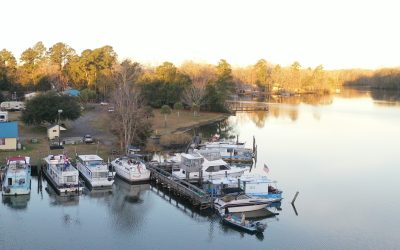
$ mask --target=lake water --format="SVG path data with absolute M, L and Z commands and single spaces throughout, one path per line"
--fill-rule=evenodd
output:
M 221 133 L 227 135 L 236 135 L 250 147 L 254 134 L 258 148 L 257 164 L 252 171 L 261 172 L 264 163 L 268 165 L 270 176 L 278 181 L 278 187 L 284 191 L 284 199 L 276 217 L 261 219 L 268 225 L 262 237 L 243 233 L 220 224 L 218 217 L 209 213 L 200 213 L 153 186 L 148 184 L 132 186 L 122 181 L 116 181 L 112 191 L 87 192 L 76 198 L 60 197 L 52 193 L 44 180 L 40 190 L 37 177 L 33 177 L 31 194 L 29 198 L 12 197 L 0 203 L 0 249 L 400 249 L 400 201 L 399 197 L 400 183 L 400 105 L 391 98 L 378 98 L 371 93 L 351 93 L 311 100 L 288 99 L 279 104 L 272 104 L 269 112 L 239 113 L 218 127 Z M 296 191 L 300 192 L 294 209 L 290 203 Z

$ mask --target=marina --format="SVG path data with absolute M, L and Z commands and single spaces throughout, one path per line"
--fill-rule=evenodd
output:
M 376 218 L 376 206 L 371 205 L 370 196 L 378 191 L 370 183 L 382 174 L 383 169 L 389 174 L 384 176 L 389 186 L 397 187 L 398 170 L 394 151 L 382 145 L 396 145 L 396 141 L 387 136 L 382 144 L 377 134 L 372 133 L 377 126 L 387 127 L 385 134 L 398 133 L 391 124 L 399 122 L 391 119 L 378 122 L 369 120 L 371 116 L 386 117 L 377 112 L 364 112 L 365 99 L 337 99 L 333 105 L 316 108 L 310 105 L 298 106 L 299 118 L 294 122 L 290 118 L 295 107 L 282 106 L 278 118 L 272 115 L 266 118 L 268 129 L 258 127 L 254 121 L 259 115 L 241 114 L 229 118 L 228 122 L 236 126 L 233 134 L 239 134 L 243 140 L 251 141 L 254 134 L 257 139 L 258 155 L 257 162 L 238 178 L 229 176 L 211 180 L 207 178 L 190 182 L 172 176 L 173 171 L 182 162 L 176 161 L 146 162 L 145 167 L 151 172 L 150 180 L 145 183 L 131 184 L 117 177 L 109 189 L 91 189 L 80 184 L 81 192 L 77 193 L 71 190 L 71 195 L 60 195 L 45 172 L 47 164 L 41 168 L 43 179 L 37 166 L 32 166 L 31 195 L 13 196 L 3 196 L 0 206 L 0 249 L 19 249 L 28 246 L 33 249 L 88 248 L 105 249 L 129 249 L 133 245 L 139 249 L 199 249 L 262 249 L 266 247 L 277 249 L 305 249 L 330 247 L 336 249 L 374 248 L 395 249 L 399 242 L 394 235 L 379 232 L 390 230 L 397 233 L 396 199 L 381 200 L 382 204 L 387 210 Z M 239 188 L 251 195 L 261 198 L 282 198 L 280 202 L 274 202 L 259 210 L 245 212 L 245 222 L 242 226 L 242 212 L 219 215 L 211 202 L 227 192 L 226 188 Z M 342 141 L 326 132 L 330 120 L 347 121 L 346 130 L 339 126 L 331 133 L 354 138 L 343 146 Z M 243 228 L 257 222 L 267 225 L 262 233 L 253 232 Z M 374 157 L 349 149 L 360 148 L 369 149 L 374 148 Z M 9 225 L 31 232 L 22 238 Z M 377 144 L 366 145 L 364 136 L 367 132 Z M 311 131 L 318 135 L 304 148 Z M 386 195 L 395 197 L 396 188 L 389 188 Z M 391 107 L 385 112 L 398 114 L 397 108 Z M 223 220 L 230 215 L 234 218 L 233 224 Z M 359 120 L 371 122 L 363 127 L 359 127 Z M 314 117 L 315 111 L 323 115 L 320 121 Z M 338 191 L 338 186 L 347 190 L 348 196 Z M 379 164 L 375 159 L 387 159 L 386 164 Z M 44 234 L 50 237 L 46 240 L 36 240 Z M 382 110 L 383 106 L 373 106 L 373 110 Z M 265 172 L 264 162 L 269 166 L 269 173 Z M 290 140 L 288 144 L 282 145 L 282 140 Z M 318 152 L 319 157 L 315 157 L 311 152 Z M 74 163 L 69 157 L 62 158 Z M 351 156 L 351 164 L 346 161 Z M 329 138 L 330 144 L 324 144 Z

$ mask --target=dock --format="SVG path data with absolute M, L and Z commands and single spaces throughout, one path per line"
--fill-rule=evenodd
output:
M 172 176 L 172 174 L 164 170 L 158 166 L 158 163 L 150 163 L 146 166 L 151 172 L 151 180 L 155 180 L 159 184 L 169 189 L 173 193 L 177 196 L 179 196 L 189 201 L 192 205 L 197 206 L 201 209 L 199 210 L 206 209 L 212 207 L 212 203 L 213 201 L 211 195 L 207 193 L 207 192 L 188 182 L 180 179 L 176 177 Z
M 268 103 L 267 102 L 247 101 L 241 101 L 229 100 L 225 102 L 230 111 L 234 112 L 241 111 L 268 111 L 269 109 Z

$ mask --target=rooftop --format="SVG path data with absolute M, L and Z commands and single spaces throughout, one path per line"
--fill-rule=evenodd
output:
M 18 136 L 18 122 L 1 122 L 0 125 L 0 138 L 17 138 Z
M 97 155 L 78 155 L 78 157 L 84 161 L 103 161 L 103 159 Z

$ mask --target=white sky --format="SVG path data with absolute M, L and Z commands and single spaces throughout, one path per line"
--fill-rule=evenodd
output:
M 18 59 L 22 51 L 32 46 L 38 41 L 43 41 L 46 47 L 61 41 L 73 47 L 78 53 L 87 48 L 92 49 L 105 45 L 111 45 L 121 58 L 131 58 L 142 63 L 157 64 L 164 61 L 171 61 L 177 65 L 186 59 L 216 64 L 222 57 L 233 65 L 245 65 L 254 64 L 261 57 L 273 63 L 288 65 L 297 60 L 304 67 L 314 67 L 321 64 L 327 69 L 350 68 L 371 68 L 400 66 L 400 2 L 384 0 L 229 0 L 106 0 L 14 0 L 1 2 L 0 21 L 1 25 L 0 48 L 10 49 Z

